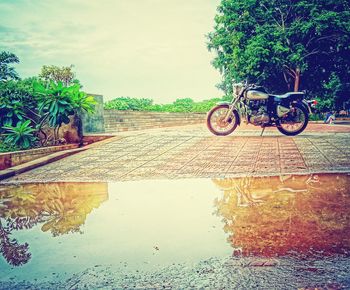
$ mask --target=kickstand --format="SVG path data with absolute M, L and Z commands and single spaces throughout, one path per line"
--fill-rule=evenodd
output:
M 262 136 L 264 132 L 266 127 L 264 126 L 260 135 L 261 136 Z

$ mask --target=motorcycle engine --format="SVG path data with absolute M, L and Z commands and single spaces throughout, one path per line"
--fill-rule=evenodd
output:
M 262 125 L 267 124 L 270 122 L 270 118 L 267 112 L 267 105 L 266 100 L 256 100 L 254 101 L 250 101 L 249 104 L 250 111 L 249 118 L 249 122 L 253 124 L 254 125 Z

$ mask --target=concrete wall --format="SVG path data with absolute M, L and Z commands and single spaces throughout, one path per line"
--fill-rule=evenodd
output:
M 112 110 L 104 110 L 104 118 L 105 132 L 109 133 L 113 132 L 128 131 L 155 128 L 176 126 L 183 125 L 196 124 L 205 122 L 206 114 L 202 113 L 176 113 L 154 112 L 125 111 Z
M 103 99 L 103 95 L 90 94 L 88 95 L 94 96 L 95 100 L 97 103 L 95 107 L 95 112 L 92 114 L 83 113 L 82 116 L 82 130 L 83 135 L 85 135 L 91 133 L 105 133 L 104 118 Z
M 99 133 L 110 133 L 124 131 L 142 130 L 143 129 L 166 127 L 201 123 L 205 122 L 206 114 L 200 113 L 176 113 L 154 112 L 125 111 L 113 110 L 103 110 L 103 95 L 88 94 L 94 96 L 97 103 L 94 114 L 83 113 L 82 118 L 82 132 L 84 136 Z
M 22 164 L 39 158 L 59 151 L 77 148 L 79 144 L 66 144 L 68 145 L 53 146 L 19 151 L 0 153 L 0 170 L 6 169 L 10 167 Z

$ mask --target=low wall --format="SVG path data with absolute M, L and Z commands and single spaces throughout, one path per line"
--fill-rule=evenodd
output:
M 105 132 L 112 132 L 129 131 L 146 129 L 155 128 L 176 126 L 183 125 L 196 124 L 205 122 L 206 114 L 204 113 L 178 113 L 156 112 L 125 111 L 111 110 L 104 110 L 104 118 Z
M 2 170 L 18 165 L 28 162 L 53 153 L 59 151 L 77 148 L 79 144 L 69 144 L 67 145 L 63 145 L 46 147 L 19 151 L 0 153 L 0 170 Z

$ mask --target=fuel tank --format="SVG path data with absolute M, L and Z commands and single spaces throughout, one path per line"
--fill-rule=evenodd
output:
M 264 100 L 268 99 L 269 95 L 263 92 L 255 90 L 250 90 L 246 92 L 246 95 L 247 99 L 254 100 Z

